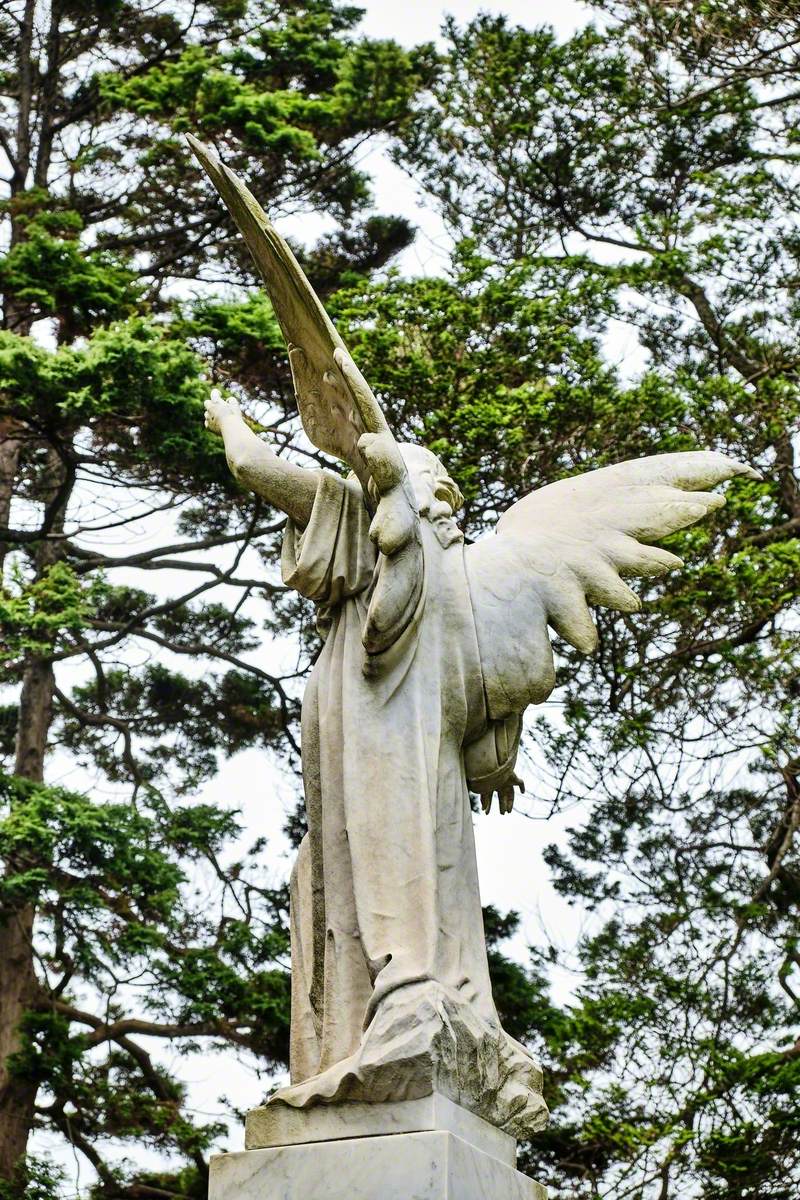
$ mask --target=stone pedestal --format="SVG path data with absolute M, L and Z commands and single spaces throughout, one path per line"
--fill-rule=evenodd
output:
M 546 1188 L 515 1170 L 516 1143 L 513 1138 L 438 1094 L 421 1099 L 387 1104 L 356 1104 L 321 1105 L 304 1111 L 277 1104 L 250 1112 L 247 1124 L 247 1150 L 213 1158 L 208 1200 L 547 1200 Z

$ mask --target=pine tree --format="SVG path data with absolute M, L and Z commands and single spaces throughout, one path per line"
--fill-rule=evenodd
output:
M 645 611 L 630 620 L 600 616 L 601 648 L 589 664 L 560 647 L 561 718 L 531 728 L 546 768 L 528 803 L 576 812 L 569 843 L 547 854 L 558 889 L 593 915 L 574 957 L 582 980 L 570 1005 L 554 1005 L 547 986 L 556 949 L 538 950 L 524 969 L 499 951 L 516 918 L 486 912 L 495 995 L 507 1028 L 542 1049 L 554 1123 L 529 1151 L 532 1172 L 570 1196 L 789 1200 L 797 1190 L 798 992 L 798 551 L 796 230 L 797 18 L 789 4 L 598 2 L 602 23 L 559 45 L 549 30 L 520 30 L 487 16 L 451 33 L 446 61 L 352 40 L 356 10 L 318 3 L 200 5 L 189 28 L 183 6 L 15 4 L 4 14 L 1 141 L 9 158 L 8 251 L 0 265 L 6 323 L 0 350 L 0 536 L 6 557 L 3 661 L 12 701 L 0 714 L 0 744 L 11 770 L 4 780 L 0 1103 L 23 1121 L 0 1123 L 0 1177 L 8 1195 L 49 1196 L 55 1186 L 40 1163 L 12 1172 L 33 1121 L 59 1130 L 96 1165 L 101 1196 L 202 1196 L 205 1152 L 216 1131 L 190 1122 L 178 1079 L 143 1050 L 147 1031 L 188 1047 L 234 1044 L 266 1066 L 283 1061 L 288 1026 L 284 895 L 262 888 L 255 858 L 228 861 L 237 818 L 191 802 L 222 750 L 292 747 L 297 681 L 265 673 L 256 621 L 306 637 L 309 613 L 280 591 L 274 569 L 278 522 L 231 485 L 216 442 L 199 427 L 205 369 L 234 386 L 274 439 L 288 445 L 297 425 L 277 327 L 261 294 L 220 291 L 256 283 L 237 237 L 180 146 L 185 128 L 215 142 L 277 215 L 308 203 L 334 215 L 342 227 L 304 260 L 398 431 L 436 448 L 465 485 L 467 534 L 483 531 L 508 502 L 539 483 L 635 454 L 712 445 L 761 466 L 765 481 L 738 483 L 713 523 L 673 539 L 687 569 L 645 592 Z M 368 216 L 368 189 L 350 153 L 373 129 L 388 130 L 460 242 L 449 278 L 370 284 L 365 276 L 410 237 L 402 222 Z M 165 507 L 170 537 L 119 554 L 87 526 L 134 520 L 118 496 L 144 513 Z M 114 802 L 44 783 L 46 753 L 58 748 L 114 784 Z M 160 1173 L 120 1169 L 102 1156 L 108 1138 L 158 1147 L 187 1165 Z M 649 362 L 639 375 L 609 363 L 609 330 L 633 324 Z M 56 349 L 28 335 L 46 319 Z M 180 281 L 201 281 L 204 293 L 190 304 Z M 142 970 L 144 994 L 125 984 Z
M 401 127 L 429 66 L 427 56 L 355 36 L 359 10 L 327 0 L 223 0 L 192 5 L 13 0 L 0 13 L 0 147 L 4 164 L 0 410 L 0 532 L 3 707 L 0 711 L 0 857 L 0 1196 L 48 1196 L 57 1185 L 47 1166 L 24 1157 L 33 1127 L 59 1132 L 94 1167 L 101 1196 L 204 1196 L 207 1152 L 220 1127 L 192 1119 L 180 1080 L 151 1049 L 165 1039 L 185 1052 L 233 1045 L 267 1066 L 286 1063 L 289 989 L 284 894 L 263 887 L 259 846 L 232 861 L 239 818 L 193 800 L 223 754 L 255 743 L 274 753 L 296 751 L 297 688 L 254 654 L 264 619 L 278 631 L 297 614 L 282 595 L 273 566 L 279 522 L 232 483 L 219 443 L 201 424 L 208 370 L 224 380 L 232 371 L 280 442 L 292 405 L 276 324 L 254 285 L 253 271 L 222 209 L 184 148 L 182 133 L 191 129 L 247 170 L 259 195 L 277 215 L 312 207 L 331 215 L 338 229 L 307 255 L 308 268 L 328 289 L 386 262 L 411 236 L 404 221 L 370 214 L 369 183 L 356 164 L 358 147 L 374 133 Z M 106 1157 L 108 1144 L 155 1147 L 168 1165 L 160 1174 Z M 80 764 L 101 790 L 68 788 L 53 781 L 67 761 Z M 203 301 L 190 313 L 184 281 L 193 281 Z
M 720 1200 L 791 1197 L 800 1183 L 797 914 L 800 899 L 797 596 L 800 591 L 800 483 L 798 479 L 797 137 L 800 28 L 795 5 L 607 1 L 602 22 L 559 44 L 549 29 L 525 30 L 488 15 L 461 29 L 450 23 L 447 60 L 425 109 L 407 129 L 401 159 L 414 166 L 461 246 L 451 279 L 356 289 L 341 303 L 355 325 L 369 313 L 369 333 L 353 338 L 362 369 L 387 394 L 412 396 L 405 428 L 435 444 L 472 484 L 469 514 L 474 530 L 520 492 L 580 469 L 655 451 L 714 447 L 758 465 L 765 480 L 733 486 L 715 522 L 672 540 L 686 570 L 645 591 L 645 612 L 624 620 L 600 615 L 600 648 L 593 662 L 582 662 L 560 646 L 560 720 L 536 722 L 531 735 L 546 763 L 537 787 L 544 805 L 575 812 L 569 843 L 549 850 L 548 863 L 560 893 L 592 914 L 571 964 L 582 973 L 573 1003 L 561 1010 L 547 1000 L 548 954 L 536 955 L 529 972 L 554 1112 L 552 1127 L 529 1153 L 560 1195 L 666 1199 L 688 1195 Z M 607 358 L 620 323 L 636 328 L 648 365 L 621 374 Z

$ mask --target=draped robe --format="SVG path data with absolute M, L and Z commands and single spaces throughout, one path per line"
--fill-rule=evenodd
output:
M 291 1086 L 274 1097 L 297 1106 L 333 1099 L 391 1099 L 426 1094 L 435 1086 L 499 1124 L 529 1132 L 546 1120 L 539 1068 L 527 1051 L 502 1031 L 491 995 L 465 766 L 465 746 L 473 775 L 499 780 L 513 767 L 520 719 L 491 720 L 461 536 L 443 537 L 430 521 L 419 518 L 416 541 L 397 561 L 378 553 L 369 538 L 369 519 L 359 483 L 322 473 L 308 525 L 301 531 L 290 521 L 285 535 L 282 565 L 284 581 L 316 603 L 324 645 L 308 682 L 302 708 L 302 752 L 308 828 L 292 879 L 292 1001 Z

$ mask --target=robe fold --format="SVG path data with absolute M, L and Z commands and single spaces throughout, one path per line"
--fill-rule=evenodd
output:
M 284 582 L 318 604 L 318 625 L 326 640 L 305 690 L 301 733 L 308 828 L 292 879 L 292 1085 L 284 1099 L 297 1104 L 350 1096 L 342 1080 L 358 1077 L 366 1038 L 381 1041 L 380 1053 L 370 1046 L 370 1062 L 395 1052 L 410 1026 L 402 1006 L 409 989 L 446 1001 L 445 1025 L 463 1020 L 505 1055 L 523 1053 L 534 1092 L 539 1068 L 501 1029 L 491 994 L 481 909 L 471 811 L 465 774 L 464 747 L 473 745 L 477 771 L 485 777 L 513 767 L 519 725 L 490 723 L 462 540 L 443 544 L 431 522 L 420 518 L 417 540 L 395 560 L 379 555 L 369 538 L 370 521 L 358 482 L 322 473 L 309 523 L 302 531 L 288 522 L 281 564 Z M 379 623 L 381 653 L 368 653 L 369 629 Z M 335 1081 L 316 1093 L 313 1082 L 327 1073 Z

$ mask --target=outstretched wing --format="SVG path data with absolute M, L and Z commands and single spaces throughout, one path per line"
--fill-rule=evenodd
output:
M 191 135 L 186 135 L 189 144 L 231 213 L 261 274 L 288 347 L 299 412 L 306 434 L 320 450 L 346 461 L 356 473 L 366 494 L 370 471 L 357 445 L 362 433 L 388 433 L 388 427 L 377 400 L 348 353 L 345 346 L 291 250 L 244 183 L 206 147 Z
M 597 645 L 597 633 L 589 608 L 590 603 L 629 613 L 640 609 L 640 601 L 623 578 L 657 576 L 683 564 L 676 555 L 649 544 L 693 523 L 725 503 L 723 496 L 703 490 L 738 475 L 760 478 L 751 467 L 714 452 L 687 452 L 653 456 L 625 462 L 553 483 L 522 498 L 501 516 L 496 533 L 467 548 L 467 560 L 482 656 L 495 680 L 487 685 L 498 712 L 543 699 L 553 686 L 552 663 L 544 626 L 548 625 L 582 653 L 590 653 Z M 497 642 L 504 634 L 514 642 L 513 655 L 499 653 Z

